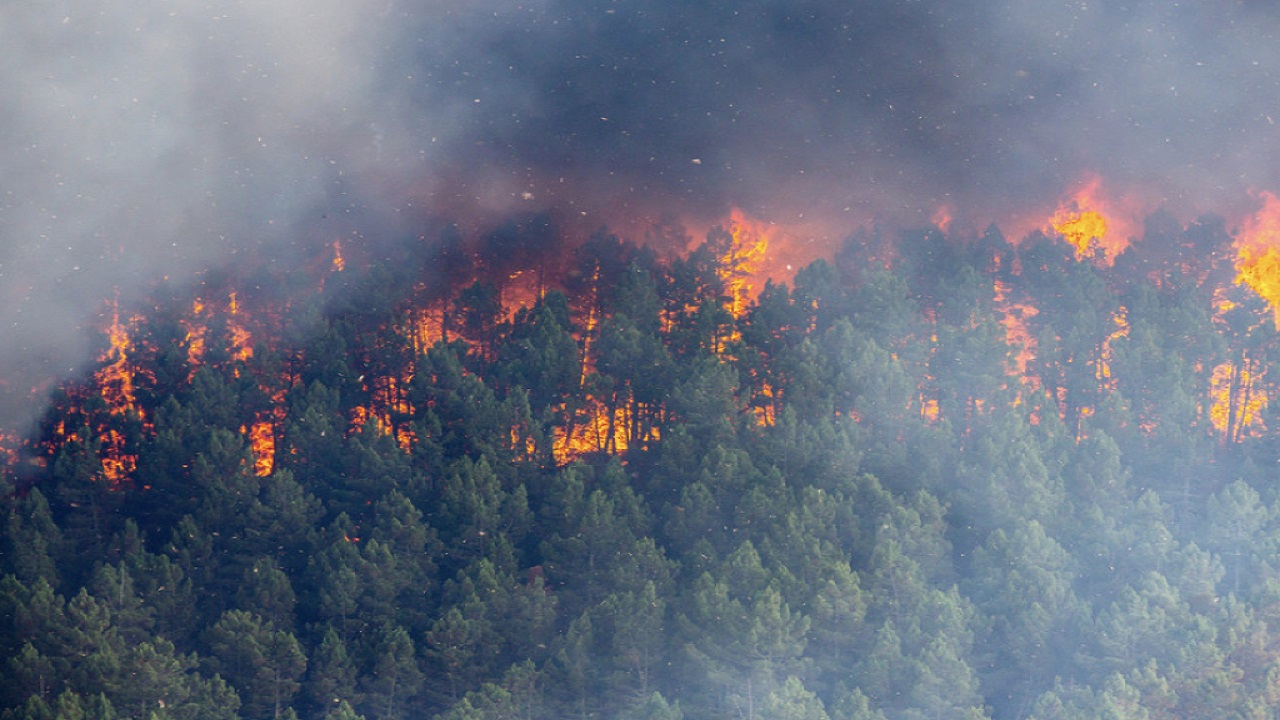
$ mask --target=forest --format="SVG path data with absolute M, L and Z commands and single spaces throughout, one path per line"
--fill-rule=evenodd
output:
M 1185 225 L 1157 212 L 1132 244 L 1113 257 L 1049 231 L 1007 240 L 996 227 L 969 238 L 931 227 L 888 236 L 865 230 L 784 282 L 762 281 L 748 233 L 718 227 L 671 257 L 603 230 L 572 250 L 555 246 L 554 221 L 535 215 L 498 227 L 475 252 L 450 227 L 359 260 L 339 245 L 303 269 L 312 292 L 282 301 L 254 271 L 209 278 L 197 289 L 156 288 L 145 309 L 112 306 L 104 315 L 95 367 L 57 389 L 35 432 L 7 445 L 0 496 L 0 718 L 7 720 L 517 719 L 696 720 L 1062 720 L 1280 717 L 1280 424 L 1272 363 L 1280 349 L 1273 308 L 1238 276 L 1232 231 L 1211 215 Z

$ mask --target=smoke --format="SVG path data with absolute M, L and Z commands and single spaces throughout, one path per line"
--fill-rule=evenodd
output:
M 1277 180 L 1275 164 L 1266 161 L 1275 138 L 1276 11 L 1261 5 L 1192 3 L 968 2 L 843 3 L 828 0 L 685 3 L 561 1 L 538 16 L 542 23 L 494 25 L 473 84 L 482 89 L 488 77 L 523 77 L 520 99 L 487 115 L 482 139 L 515 165 L 608 179 L 609 198 L 625 187 L 696 205 L 744 204 L 767 214 L 852 211 L 854 218 L 926 219 L 940 202 L 988 213 L 1033 200 L 1050 202 L 1090 170 L 1121 186 L 1141 185 L 1154 201 L 1166 198 L 1208 206 Z
M 252 254 L 284 265 L 304 246 L 351 227 L 346 218 L 359 212 L 374 227 L 384 227 L 397 208 L 380 204 L 382 186 L 394 186 L 422 151 L 410 126 L 397 124 L 395 101 L 405 58 L 394 8 L 327 0 L 275 0 L 265 3 L 194 0 L 130 3 L 71 0 L 47 3 L 10 3 L 0 8 L 0 78 L 9 95 L 0 115 L 0 330 L 1 427 L 15 427 L 30 419 L 40 381 L 72 373 L 89 360 L 92 329 L 112 297 L 127 311 L 162 279 L 177 285 L 195 282 L 201 272 L 236 263 Z
M 90 328 L 109 297 L 128 307 L 161 278 L 180 284 L 253 254 L 285 267 L 320 242 L 414 234 L 428 214 L 556 208 L 587 223 L 619 223 L 635 216 L 716 217 L 735 204 L 770 219 L 818 218 L 849 230 L 868 220 L 920 224 L 942 203 L 976 224 L 1032 203 L 1052 203 L 1087 172 L 1194 213 L 1249 204 L 1248 189 L 1280 187 L 1280 166 L 1270 161 L 1280 110 L 1276 33 L 1280 14 L 1265 3 L 941 2 L 586 0 L 499 2 L 288 0 L 173 0 L 136 3 L 67 0 L 0 7 L 0 78 L 10 97 L 0 108 L 0 378 L 0 426 L 30 419 L 32 378 L 71 373 L 89 358 Z

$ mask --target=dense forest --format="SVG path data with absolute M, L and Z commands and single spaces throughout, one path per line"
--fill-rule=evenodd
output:
M 340 254 L 307 267 L 313 295 L 281 303 L 259 278 L 210 278 L 197 290 L 157 289 L 145 312 L 114 307 L 103 322 L 100 361 L 83 377 L 58 389 L 38 428 L 5 462 L 0 575 L 0 717 L 17 720 L 342 718 L 768 720 L 1280 718 L 1279 418 L 1272 403 L 1280 338 L 1267 302 L 1236 280 L 1234 241 L 1220 219 L 1183 224 L 1159 213 L 1117 258 L 1045 233 L 1008 242 L 995 227 L 976 237 L 951 237 L 935 227 L 887 238 L 865 231 L 783 283 L 756 281 L 743 234 L 715 229 L 688 254 L 670 258 L 602 231 L 572 251 L 550 246 L 556 230 L 542 217 L 494 230 L 489 252 L 469 252 L 451 229 L 357 262 Z

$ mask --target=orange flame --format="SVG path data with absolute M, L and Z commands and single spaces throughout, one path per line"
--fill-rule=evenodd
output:
M 1210 421 L 1226 442 L 1237 442 L 1243 437 L 1247 428 L 1252 428 L 1256 431 L 1262 429 L 1262 413 L 1269 402 L 1265 393 L 1256 391 L 1256 377 L 1247 367 L 1243 368 L 1234 363 L 1226 362 L 1214 368 L 1210 381 L 1213 400 L 1210 410 Z
M 776 422 L 776 393 L 773 387 L 769 382 L 765 381 L 760 390 L 758 402 L 753 405 L 751 409 L 755 418 L 757 425 L 763 427 L 773 427 Z
M 257 421 L 247 431 L 251 449 L 254 459 L 254 470 L 256 475 L 262 477 L 270 475 L 274 467 L 276 447 L 273 424 L 269 421 Z
M 389 434 L 389 427 L 382 415 L 365 406 L 357 406 L 352 409 L 352 416 L 350 424 L 350 431 L 354 433 L 359 431 L 365 424 L 372 420 L 380 432 L 384 434 Z
M 415 307 L 408 310 L 407 315 L 407 327 L 400 329 L 408 338 L 415 357 L 423 355 L 439 340 L 444 337 L 444 309 L 433 311 L 427 308 L 419 308 Z
M 1089 210 L 1068 210 L 1061 207 L 1052 220 L 1052 227 L 1076 248 L 1077 257 L 1084 257 L 1091 253 L 1091 246 L 1095 240 L 1100 240 L 1107 235 L 1107 221 L 1100 212 Z
M 508 277 L 508 281 L 502 289 L 501 300 L 505 321 L 512 321 L 519 310 L 533 308 L 544 295 L 546 289 L 542 283 L 538 272 L 521 270 L 511 273 Z
M 728 231 L 732 237 L 732 243 L 721 260 L 720 280 L 725 283 L 729 304 L 728 309 L 735 318 L 740 318 L 754 296 L 753 290 L 756 283 L 760 264 L 768 248 L 774 229 L 765 223 L 748 218 L 744 212 L 736 208 L 731 211 Z
M 628 437 L 629 419 L 625 408 L 619 408 L 611 414 L 603 404 L 595 400 L 588 409 L 585 420 L 574 425 L 571 430 L 556 428 L 553 440 L 552 455 L 558 463 L 563 464 L 590 454 L 599 453 L 624 453 L 628 448 Z
M 18 458 L 18 443 L 17 439 L 14 435 L 0 432 L 0 472 L 17 464 Z
M 1129 238 L 1136 228 L 1136 218 L 1140 211 L 1131 199 L 1124 198 L 1117 200 L 1104 197 L 1101 191 L 1102 182 L 1099 176 L 1094 175 L 1088 178 L 1083 186 L 1068 200 L 1061 202 L 1049 222 L 1049 227 L 1064 237 L 1075 249 L 1077 258 L 1083 259 L 1092 255 L 1096 249 L 1102 251 L 1104 263 L 1110 264 L 1129 245 Z
M 345 268 L 345 260 L 342 253 L 341 244 L 339 240 L 335 240 L 332 244 L 333 251 L 332 268 L 333 272 L 342 272 Z
M 407 416 L 413 414 L 414 408 L 407 400 L 407 388 L 413 377 L 411 371 L 402 379 L 391 377 L 376 378 L 366 383 L 366 388 L 371 389 L 371 406 L 358 406 L 353 409 L 349 432 L 357 432 L 371 419 L 380 433 L 393 437 L 403 451 L 410 452 L 418 437 L 411 428 L 396 423 L 395 415 Z
M 1095 368 L 1095 376 L 1103 390 L 1114 390 L 1116 386 L 1115 380 L 1112 376 L 1111 364 L 1113 359 L 1114 353 L 1111 342 L 1119 338 L 1127 337 L 1130 329 L 1127 314 L 1127 308 L 1121 306 L 1112 317 L 1116 329 L 1103 340 Z
M 1223 442 L 1231 443 L 1238 442 L 1246 436 L 1256 436 L 1265 429 L 1262 414 L 1269 403 L 1269 393 L 1275 390 L 1265 380 L 1269 363 L 1255 359 L 1247 347 L 1239 347 L 1232 358 L 1215 367 L 1210 375 L 1209 397 L 1211 402 L 1208 413 L 1210 422 Z M 1225 288 L 1217 288 L 1213 296 L 1214 322 L 1227 334 L 1239 333 L 1240 329 L 1232 330 L 1232 322 L 1227 316 L 1235 311 L 1247 312 L 1239 303 L 1229 298 Z M 1242 331 L 1247 335 L 1260 330 L 1266 324 L 1266 319 L 1252 316 L 1247 319 L 1248 327 Z M 1245 282 L 1238 275 L 1235 284 Z M 1197 363 L 1197 373 L 1205 369 Z
M 253 357 L 252 337 L 250 332 L 238 320 L 240 308 L 236 291 L 229 292 L 228 311 L 229 317 L 228 328 L 231 338 L 231 356 L 234 361 L 243 362 L 247 361 Z
M 1270 192 L 1260 192 L 1263 207 L 1254 215 L 1245 221 L 1236 244 L 1236 284 L 1245 284 L 1270 304 L 1274 312 L 1276 326 L 1280 329 L 1280 199 Z
M 995 280 L 994 285 L 994 304 L 1000 315 L 1000 323 L 1005 329 L 1006 344 L 1015 351 L 1011 356 L 1013 365 L 1009 372 L 1020 377 L 1024 383 L 1035 385 L 1036 379 L 1027 375 L 1027 367 L 1034 358 L 1037 345 L 1036 338 L 1032 336 L 1028 328 L 1028 321 L 1039 313 L 1039 309 L 1030 304 L 1013 302 L 1009 298 L 1008 284 L 1002 280 Z
M 112 414 L 120 415 L 130 409 L 139 410 L 136 406 L 134 371 L 129 362 L 129 355 L 133 345 L 126 326 L 120 320 L 118 306 L 113 301 L 111 312 L 112 320 L 106 330 L 109 346 L 99 360 L 107 364 L 97 373 L 96 378 L 104 398 Z
M 100 439 L 102 443 L 102 461 L 103 475 L 114 488 L 124 482 L 137 466 L 137 456 L 125 451 L 125 438 L 117 431 L 109 428 Z
M 930 424 L 937 423 L 939 416 L 939 406 L 938 399 L 926 397 L 922 393 L 918 398 L 920 405 L 920 416 Z
M 111 321 L 106 330 L 109 345 L 99 360 L 106 364 L 93 376 L 99 391 L 111 415 L 123 415 L 130 411 L 143 418 L 143 410 L 138 406 L 135 393 L 136 379 L 136 370 L 130 362 L 130 356 L 133 346 L 128 327 L 120 319 L 118 304 L 114 300 L 111 304 Z M 114 486 L 123 482 L 136 468 L 136 456 L 126 452 L 124 436 L 113 428 L 101 429 L 100 439 L 103 476 Z
M 205 303 L 197 297 L 192 304 L 192 319 L 182 321 L 186 332 L 184 340 L 187 344 L 187 356 L 192 374 L 200 363 L 206 350 L 205 341 L 207 330 L 207 326 L 199 320 L 205 309 Z

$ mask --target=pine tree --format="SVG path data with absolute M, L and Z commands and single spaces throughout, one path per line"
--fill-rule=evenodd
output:
M 299 681 L 306 669 L 307 661 L 300 644 L 291 633 L 274 628 L 270 622 L 255 614 L 238 610 L 227 611 L 206 633 L 206 641 L 210 649 L 210 656 L 206 660 L 209 669 L 222 675 L 238 690 L 242 699 L 244 714 L 250 718 L 278 718 L 290 704 L 300 688 Z
M 54 588 L 59 586 L 58 562 L 65 549 L 65 541 L 60 530 L 53 520 L 48 502 L 39 488 L 32 488 L 27 496 L 18 500 L 9 514 L 3 548 L 4 567 L 14 573 L 19 580 L 29 585 L 42 578 Z
M 357 669 L 346 644 L 333 626 L 326 626 L 321 642 L 312 653 L 307 674 L 302 685 L 302 693 L 306 706 L 315 714 L 332 714 L 338 705 L 345 705 L 348 709 L 361 703 L 361 697 L 357 690 Z
M 417 660 L 415 645 L 406 631 L 398 626 L 384 625 L 376 630 L 369 648 L 371 661 L 368 673 L 362 676 L 363 707 L 368 716 L 390 720 L 399 720 L 407 715 L 412 716 L 410 710 L 414 705 L 414 697 L 420 689 L 424 679 Z

